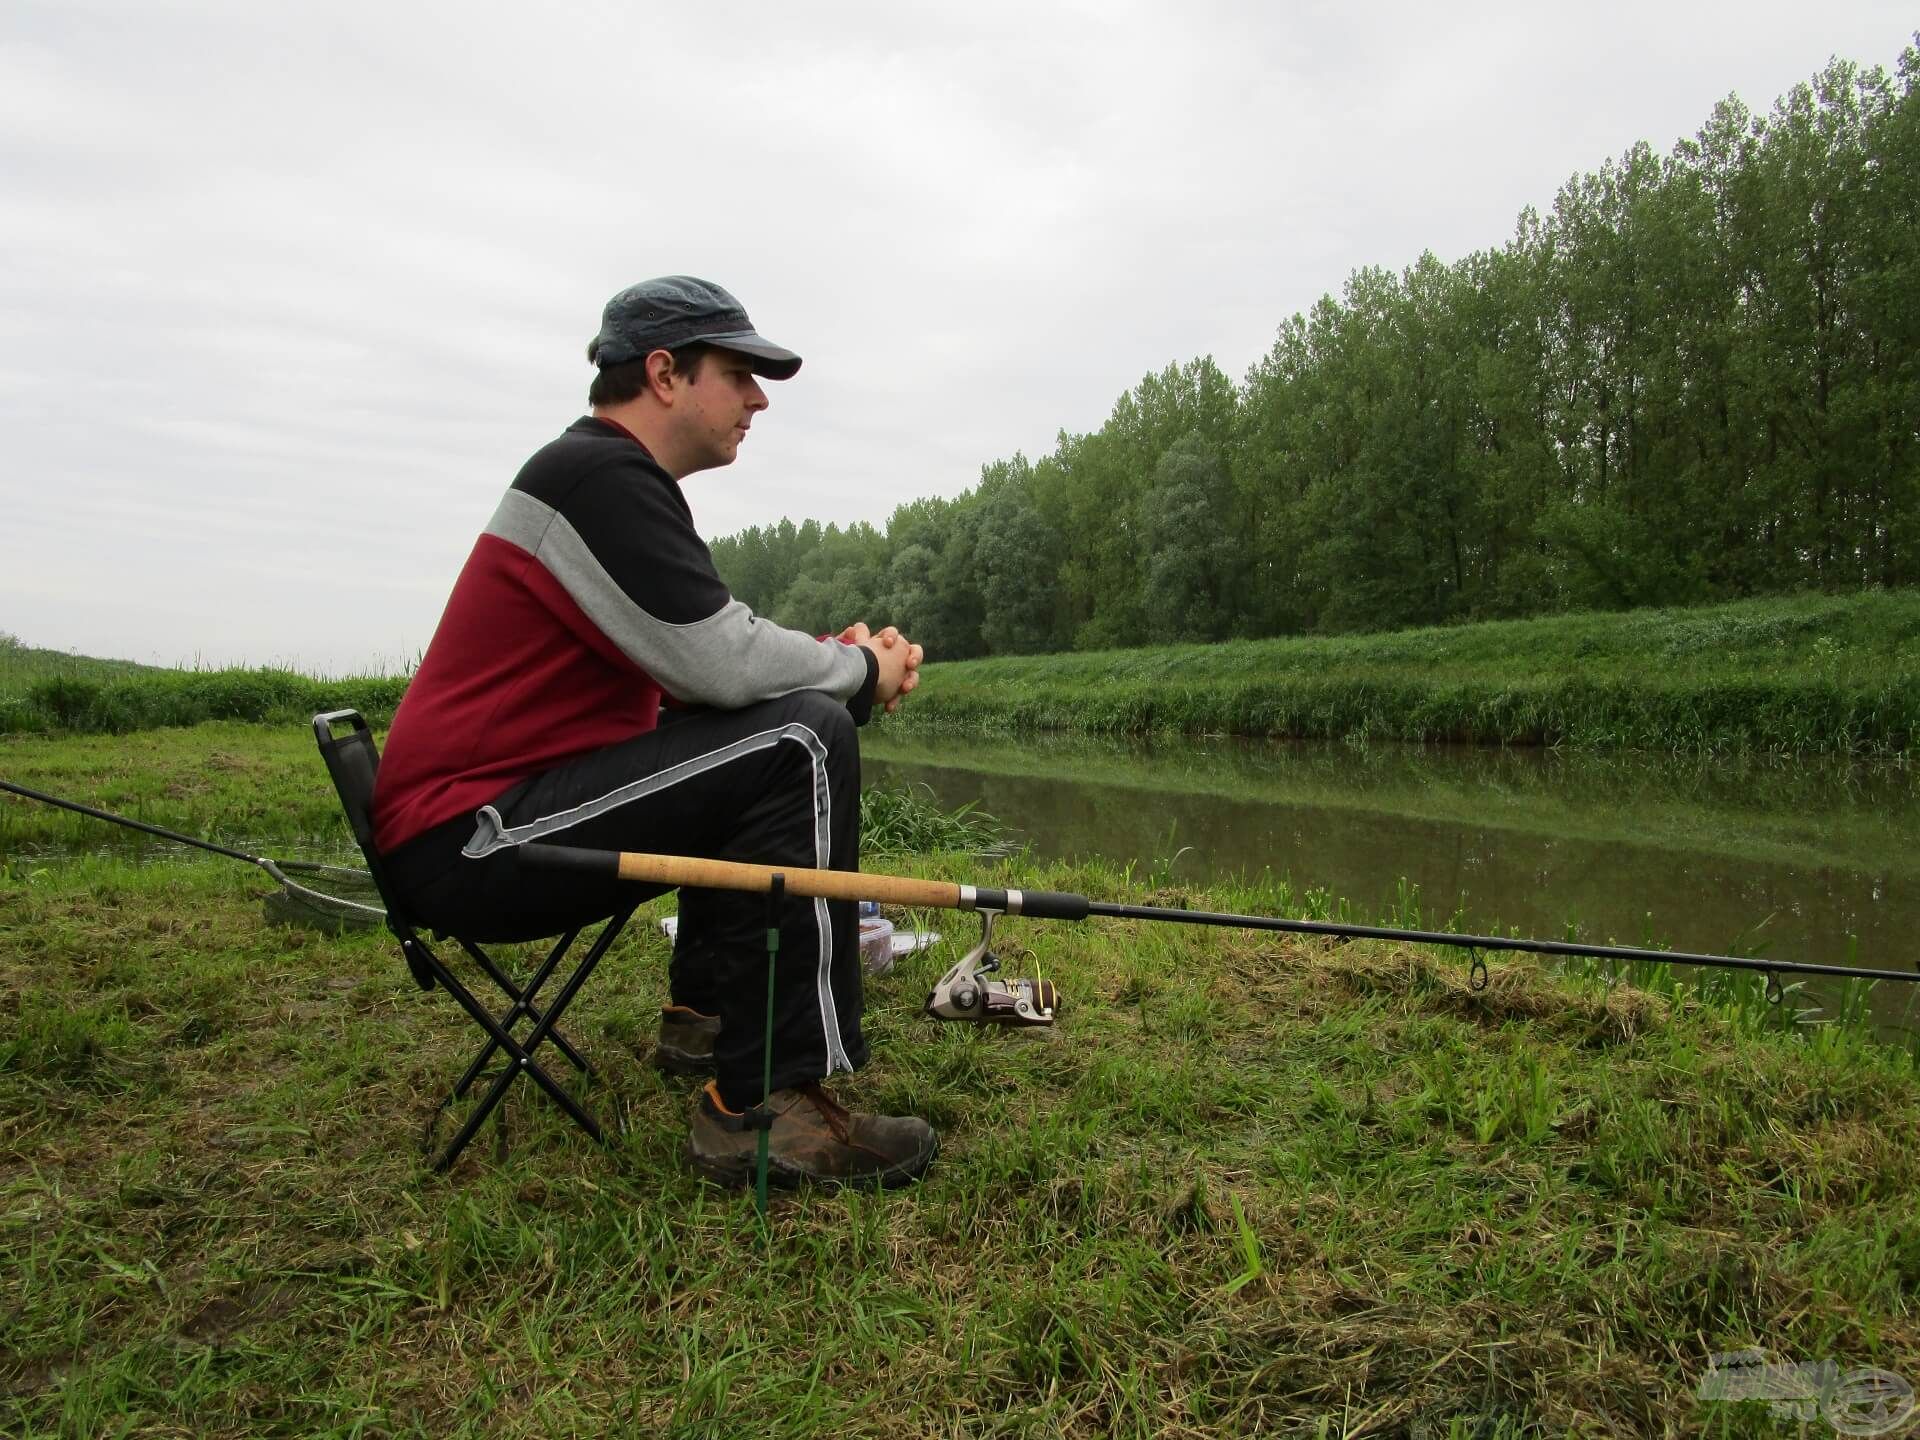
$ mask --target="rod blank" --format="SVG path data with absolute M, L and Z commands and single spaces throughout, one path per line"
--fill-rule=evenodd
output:
M 766 893 L 777 873 L 792 894 L 846 900 L 873 899 L 906 906 L 968 910 L 1002 910 L 1038 918 L 1077 919 L 1087 916 L 1251 929 L 1355 939 L 1378 939 L 1470 949 L 1738 969 L 1773 975 L 1815 975 L 1866 980 L 1920 981 L 1920 969 L 1911 972 L 1573 942 L 1445 932 L 1092 901 L 1070 893 L 990 890 L 942 882 L 856 872 L 780 867 L 634 852 L 597 851 L 531 843 L 520 848 L 526 863 L 553 868 L 583 868 L 629 881 L 671 887 L 685 886 Z

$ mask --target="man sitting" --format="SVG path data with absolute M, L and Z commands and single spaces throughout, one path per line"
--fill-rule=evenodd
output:
M 527 460 L 473 549 L 391 727 L 374 797 L 375 843 L 413 914 L 424 924 L 485 942 L 541 938 L 611 913 L 635 895 L 608 879 L 521 867 L 516 847 L 528 841 L 848 870 L 858 869 L 860 772 L 857 730 L 877 703 L 891 710 L 916 686 L 922 650 L 894 630 L 857 625 L 825 641 L 771 623 L 728 594 L 678 484 L 688 474 L 730 464 L 767 397 L 759 379 L 791 379 L 801 357 L 760 337 L 735 298 L 710 282 L 675 275 L 636 284 L 610 300 L 587 356 L 597 367 L 587 415 Z M 938 1146 L 922 1120 L 848 1113 L 819 1083 L 866 1062 L 856 916 L 850 903 L 788 897 L 779 915 L 781 949 L 774 984 L 771 1174 L 783 1181 L 903 1183 L 921 1176 Z M 699 1171 L 725 1184 L 745 1181 L 757 1139 L 748 1114 L 762 1099 L 766 990 L 765 899 L 731 892 L 685 891 L 660 1048 L 670 1064 L 713 1067 L 695 1112 L 688 1151 Z M 663 694 L 689 713 L 660 726 Z

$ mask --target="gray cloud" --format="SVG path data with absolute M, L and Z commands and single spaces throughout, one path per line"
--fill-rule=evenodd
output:
M 1238 375 L 1269 346 L 1276 325 L 1365 264 L 1405 265 L 1428 247 L 1447 258 L 1504 240 L 1519 209 L 1640 138 L 1665 149 L 1733 90 L 1758 109 L 1836 54 L 1889 66 L 1910 36 L 1910 15 L 1893 6 L 1492 6 L 827 5 L 663 12 L 624 4 L 454 5 L 28 4 L 0 18 L 0 627 L 33 643 L 161 661 L 286 661 L 331 669 L 403 660 L 425 645 L 459 561 L 518 463 L 583 407 L 586 341 L 606 295 L 643 275 L 687 269 L 741 295 L 763 330 L 808 356 L 732 467 L 688 482 L 708 534 L 788 515 L 881 523 L 897 503 L 973 484 L 980 464 L 1097 424 L 1146 370 L 1206 352 Z

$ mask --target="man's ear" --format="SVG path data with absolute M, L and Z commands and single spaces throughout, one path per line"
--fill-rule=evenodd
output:
M 663 404 L 673 404 L 673 387 L 678 375 L 671 353 L 664 349 L 658 349 L 649 353 L 644 359 L 645 373 L 649 391 Z

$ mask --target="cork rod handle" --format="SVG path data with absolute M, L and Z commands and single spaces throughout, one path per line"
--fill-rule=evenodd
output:
M 675 886 L 768 892 L 773 874 L 781 874 L 789 894 L 840 900 L 870 899 L 897 905 L 936 908 L 958 908 L 961 888 L 953 883 L 843 871 L 779 867 L 756 864 L 621 851 L 619 858 L 619 876 L 624 880 Z
M 902 906 L 950 909 L 961 908 L 961 888 L 958 884 L 899 876 L 757 864 L 635 852 L 591 851 L 530 843 L 522 847 L 522 856 L 537 866 L 615 873 L 622 880 L 666 887 L 692 887 L 767 893 L 774 873 L 783 876 L 785 890 L 791 895 L 853 901 L 869 899 Z

